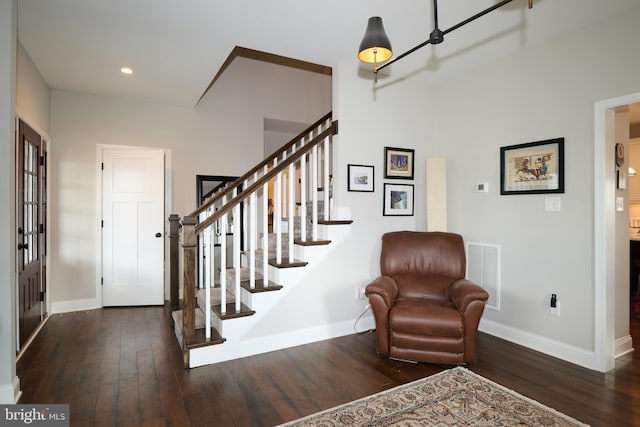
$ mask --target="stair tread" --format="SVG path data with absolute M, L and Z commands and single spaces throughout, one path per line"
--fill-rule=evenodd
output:
M 349 225 L 353 223 L 353 220 L 319 220 L 318 223 L 324 225 Z
M 241 282 L 241 286 L 245 289 L 251 293 L 257 293 L 275 291 L 282 289 L 283 286 L 275 283 L 271 281 L 268 281 L 268 286 L 264 286 L 264 282 L 261 278 L 261 280 L 255 280 L 255 287 L 253 288 L 250 287 L 250 281 L 245 281 Z
M 195 330 L 197 331 L 194 338 L 191 342 L 187 343 L 187 348 L 190 349 L 199 348 L 212 345 L 218 345 L 223 343 L 227 340 L 221 336 L 215 328 L 211 327 L 211 334 L 210 338 L 206 338 L 204 328 Z
M 303 267 L 309 264 L 308 263 L 308 262 L 298 260 L 288 261 L 288 259 L 283 256 L 280 263 L 276 262 L 276 258 L 269 258 L 269 265 L 279 268 L 286 268 Z
M 295 239 L 294 243 L 301 246 L 312 246 L 327 245 L 331 243 L 331 240 L 312 240 L 312 239 L 304 241 L 300 239 Z
M 186 347 L 189 349 L 197 348 L 207 346 L 220 344 L 226 341 L 219 333 L 216 328 L 211 327 L 211 333 L 209 338 L 206 338 L 205 329 L 205 316 L 201 309 L 197 308 L 196 310 L 195 323 L 196 321 L 195 336 L 190 341 L 186 343 Z M 183 310 L 176 310 L 171 314 L 175 324 L 180 332 L 181 334 L 183 330 Z
M 235 304 L 232 302 L 226 304 L 226 313 L 223 314 L 221 305 L 217 305 L 212 307 L 212 309 L 217 316 L 222 320 L 225 320 L 237 318 L 251 316 L 256 313 L 244 304 L 241 304 L 240 311 L 236 312 L 235 309 Z

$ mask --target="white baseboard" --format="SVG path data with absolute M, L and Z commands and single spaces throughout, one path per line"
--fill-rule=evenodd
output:
M 625 336 L 627 337 L 620 338 L 615 341 L 615 351 L 614 349 L 615 359 L 626 354 L 630 353 L 634 351 L 632 339 L 630 335 Z
M 294 331 L 241 341 L 231 339 L 219 346 L 209 346 L 190 350 L 190 368 L 241 358 L 273 351 L 349 335 L 354 333 L 354 320 L 342 322 Z M 364 331 L 376 328 L 373 316 L 369 315 L 362 318 L 357 322 L 358 331 Z
M 587 350 L 524 331 L 492 321 L 482 319 L 479 326 L 479 331 L 486 333 L 560 359 L 592 370 L 596 370 L 595 352 Z
M 98 300 L 94 298 L 94 299 L 71 300 L 58 302 L 53 302 L 51 305 L 51 310 L 53 314 L 64 313 L 86 310 L 91 310 L 95 309 L 102 308 Z
M 0 404 L 17 404 L 21 395 L 20 384 L 20 379 L 16 376 L 10 384 L 0 385 Z
M 16 403 L 17 404 L 22 394 L 20 387 L 20 381 L 19 377 L 16 376 L 13 381 L 13 387 L 14 403 Z

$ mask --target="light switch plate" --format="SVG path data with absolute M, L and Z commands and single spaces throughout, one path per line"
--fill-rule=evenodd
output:
M 546 197 L 545 200 L 545 211 L 550 212 L 560 212 L 561 210 L 561 201 L 560 197 Z
M 619 212 L 623 212 L 624 210 L 624 198 L 622 197 L 616 197 L 616 211 Z

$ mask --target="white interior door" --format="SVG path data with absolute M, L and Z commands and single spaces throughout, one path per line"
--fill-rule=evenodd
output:
M 102 187 L 103 235 L 103 285 L 102 290 L 103 306 L 164 305 L 164 232 L 164 154 L 163 150 L 105 149 L 103 153 L 103 183 Z

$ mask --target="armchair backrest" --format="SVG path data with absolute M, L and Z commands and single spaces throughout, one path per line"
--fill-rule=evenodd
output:
M 463 238 L 458 234 L 443 232 L 429 232 L 399 231 L 386 233 L 382 237 L 382 244 L 380 262 L 381 275 L 393 277 L 398 283 L 400 297 L 419 297 L 448 298 L 448 287 L 455 280 L 465 278 L 466 262 Z M 430 277 L 429 284 L 421 279 Z

